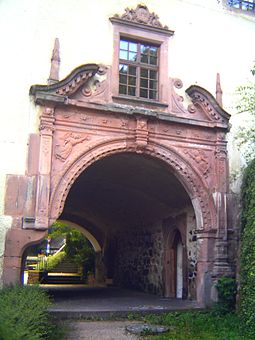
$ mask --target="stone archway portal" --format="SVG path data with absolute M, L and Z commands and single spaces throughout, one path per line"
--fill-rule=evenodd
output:
M 171 79 L 165 84 L 169 97 L 167 103 L 135 102 L 131 100 L 123 102 L 111 95 L 111 68 L 90 64 L 77 68 L 64 80 L 48 86 L 38 85 L 32 86 L 30 93 L 41 108 L 40 127 L 40 135 L 31 135 L 29 145 L 28 169 L 25 181 L 28 192 L 33 193 L 27 196 L 21 220 L 22 228 L 39 232 L 47 229 L 60 216 L 75 214 L 75 210 L 66 212 L 65 206 L 75 186 L 86 172 L 99 162 L 126 154 L 140 156 L 144 159 L 155 159 L 156 163 L 150 163 L 151 169 L 144 167 L 144 175 L 160 163 L 158 170 L 171 175 L 171 180 L 185 192 L 186 198 L 182 200 L 182 207 L 172 207 L 171 215 L 185 207 L 188 200 L 195 214 L 195 228 L 196 240 L 200 240 L 197 247 L 197 277 L 196 292 L 198 301 L 205 304 L 212 280 L 228 269 L 226 248 L 227 244 L 226 199 L 228 178 L 225 135 L 229 128 L 228 122 L 229 116 L 218 104 L 211 94 L 201 87 L 191 86 L 186 92 L 192 101 L 187 110 L 182 104 L 180 98 L 175 92 L 174 87 L 181 88 L 180 80 Z M 98 240 L 114 251 L 114 241 L 103 234 L 101 226 L 107 225 L 108 221 L 97 220 L 91 217 L 88 210 L 87 215 L 82 217 L 88 222 L 85 227 L 93 228 Z M 9 276 L 8 267 L 9 253 L 8 244 L 5 255 L 5 277 Z M 26 240 L 17 253 L 17 260 L 25 245 Z M 209 255 L 209 249 L 216 249 L 213 257 Z M 15 215 L 8 206 L 8 200 L 6 206 L 10 215 Z M 211 280 L 205 279 L 205 272 L 211 276 Z M 78 220 L 78 216 L 74 222 L 83 225 Z M 38 160 L 33 156 L 39 153 Z M 101 189 L 94 187 L 94 192 Z M 161 249 L 162 257 L 165 250 Z

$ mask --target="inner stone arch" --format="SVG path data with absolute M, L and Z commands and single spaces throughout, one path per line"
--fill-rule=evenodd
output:
M 133 152 L 123 152 L 107 156 L 95 162 L 82 172 L 72 185 L 66 200 L 60 219 L 69 219 L 72 215 L 72 221 L 81 225 L 85 225 L 89 233 L 93 234 L 102 246 L 102 261 L 104 268 L 104 281 L 118 286 L 137 289 L 165 296 L 167 282 L 172 278 L 164 276 L 166 264 L 164 260 L 166 248 L 164 236 L 166 231 L 165 219 L 178 221 L 180 215 L 185 216 L 182 228 L 186 240 L 187 260 L 185 264 L 187 272 L 190 262 L 194 263 L 193 271 L 196 270 L 196 240 L 187 235 L 195 234 L 196 226 L 195 214 L 190 197 L 168 164 L 161 160 L 142 153 L 138 154 Z M 187 275 L 183 286 L 187 290 L 182 297 L 196 298 L 195 289 L 190 287 Z M 167 225 L 168 232 L 176 226 L 176 221 Z
M 101 252 L 102 250 L 101 246 L 97 240 L 85 227 L 73 222 L 69 220 L 58 220 L 61 222 L 69 226 L 70 227 L 74 228 L 78 230 L 86 237 L 93 247 L 94 251 L 97 252 Z
M 206 231 L 216 226 L 216 214 L 215 205 L 212 198 L 209 194 L 208 185 L 204 183 L 203 179 L 187 161 L 186 159 L 170 148 L 153 141 L 148 144 L 147 148 L 140 150 L 134 145 L 127 145 L 125 140 L 120 139 L 97 144 L 94 149 L 90 149 L 75 160 L 63 173 L 60 177 L 59 182 L 55 184 L 50 202 L 50 220 L 52 224 L 58 218 L 63 211 L 66 199 L 73 184 L 84 171 L 96 162 L 110 156 L 123 153 L 128 154 L 130 153 L 142 155 L 154 158 L 163 164 L 172 172 L 190 197 L 196 215 L 197 225 L 197 229 Z

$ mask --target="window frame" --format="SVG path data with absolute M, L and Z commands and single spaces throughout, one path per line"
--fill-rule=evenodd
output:
M 226 3 L 229 9 L 236 11 L 242 11 L 243 13 L 250 14 L 254 14 L 255 12 L 255 0 L 251 1 L 243 0 L 237 0 L 236 3 L 237 1 L 236 5 L 234 2 L 236 2 L 233 0 L 227 0 Z M 252 8 L 251 9 L 245 8 L 245 5 L 251 5 Z
M 138 40 L 131 39 L 124 36 L 120 37 L 119 52 L 119 96 L 125 95 L 133 98 L 147 100 L 153 100 L 158 101 L 158 96 L 159 90 L 158 86 L 159 70 L 159 58 L 160 46 L 151 43 Z M 147 63 L 142 61 L 142 47 L 147 45 L 150 48 L 156 48 L 156 56 L 152 56 L 156 58 L 156 63 Z M 121 82 L 120 65 L 127 66 L 127 68 L 135 68 L 135 74 L 126 73 L 127 80 L 126 86 L 124 82 Z M 134 89 L 134 94 L 125 93 L 121 93 L 120 87 L 127 87 L 125 92 L 129 92 L 129 89 Z M 134 61 L 128 58 L 130 53 L 135 53 L 138 59 Z M 136 51 L 130 51 L 130 45 L 134 43 L 137 47 Z M 121 42 L 127 42 L 127 49 L 121 48 Z M 127 58 L 121 58 L 121 51 L 127 52 Z M 133 84 L 129 85 L 129 78 L 135 78 L 135 85 Z M 149 72 L 147 77 L 141 75 L 143 69 Z M 141 86 L 141 82 L 144 80 L 147 80 L 147 86 Z M 140 94 L 142 90 L 147 92 L 146 96 Z M 155 72 L 155 77 L 151 77 L 151 72 Z M 156 83 L 156 87 L 149 85 Z M 150 54 L 147 56 L 150 58 Z
M 169 88 L 168 83 L 169 83 L 168 66 L 168 47 L 169 37 L 173 35 L 173 31 L 166 30 L 138 24 L 123 21 L 117 18 L 110 18 L 113 25 L 113 52 L 112 75 L 112 98 L 114 102 L 127 103 L 127 102 L 137 104 L 148 104 L 151 106 L 168 107 L 169 103 L 168 93 L 167 89 Z M 157 46 L 159 48 L 158 55 L 158 95 L 157 100 L 154 100 L 141 97 L 137 97 L 126 95 L 119 95 L 119 45 L 122 38 L 130 39 L 130 40 L 142 42 Z

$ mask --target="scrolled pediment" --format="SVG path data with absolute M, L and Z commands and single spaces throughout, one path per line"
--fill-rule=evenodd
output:
M 95 64 L 87 64 L 78 67 L 71 72 L 66 78 L 54 84 L 50 85 L 35 85 L 31 86 L 30 91 L 30 95 L 34 96 L 36 102 L 41 99 L 48 100 L 52 100 L 55 96 L 55 100 L 61 102 L 61 97 L 63 100 L 67 97 L 70 97 L 78 91 L 83 87 L 98 73 L 102 72 L 102 66 Z
M 222 125 L 225 125 L 225 127 L 229 128 L 229 123 L 230 115 L 223 109 L 212 95 L 212 94 L 208 92 L 208 91 L 201 87 L 196 85 L 191 85 L 186 91 L 186 92 L 189 96 L 191 99 L 194 106 L 194 112 L 197 110 L 201 111 L 207 116 L 209 121 L 212 121 L 218 123 Z

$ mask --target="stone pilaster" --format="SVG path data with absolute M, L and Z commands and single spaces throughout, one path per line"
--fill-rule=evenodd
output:
M 40 140 L 39 163 L 37 186 L 36 209 L 36 213 L 35 228 L 42 230 L 48 228 L 49 219 L 49 215 L 48 208 L 49 210 L 50 188 L 51 159 L 52 157 L 52 142 L 54 127 L 54 109 L 49 107 L 44 107 L 44 109 L 40 119 Z
M 227 215 L 227 202 L 228 180 L 228 161 L 227 156 L 226 143 L 223 135 L 219 134 L 215 152 L 216 168 L 217 186 L 216 191 L 214 194 L 214 200 L 216 208 L 217 216 L 217 231 L 215 243 L 215 251 L 214 264 L 212 276 L 216 279 L 223 276 L 232 276 L 233 274 L 228 261 L 228 238 Z

